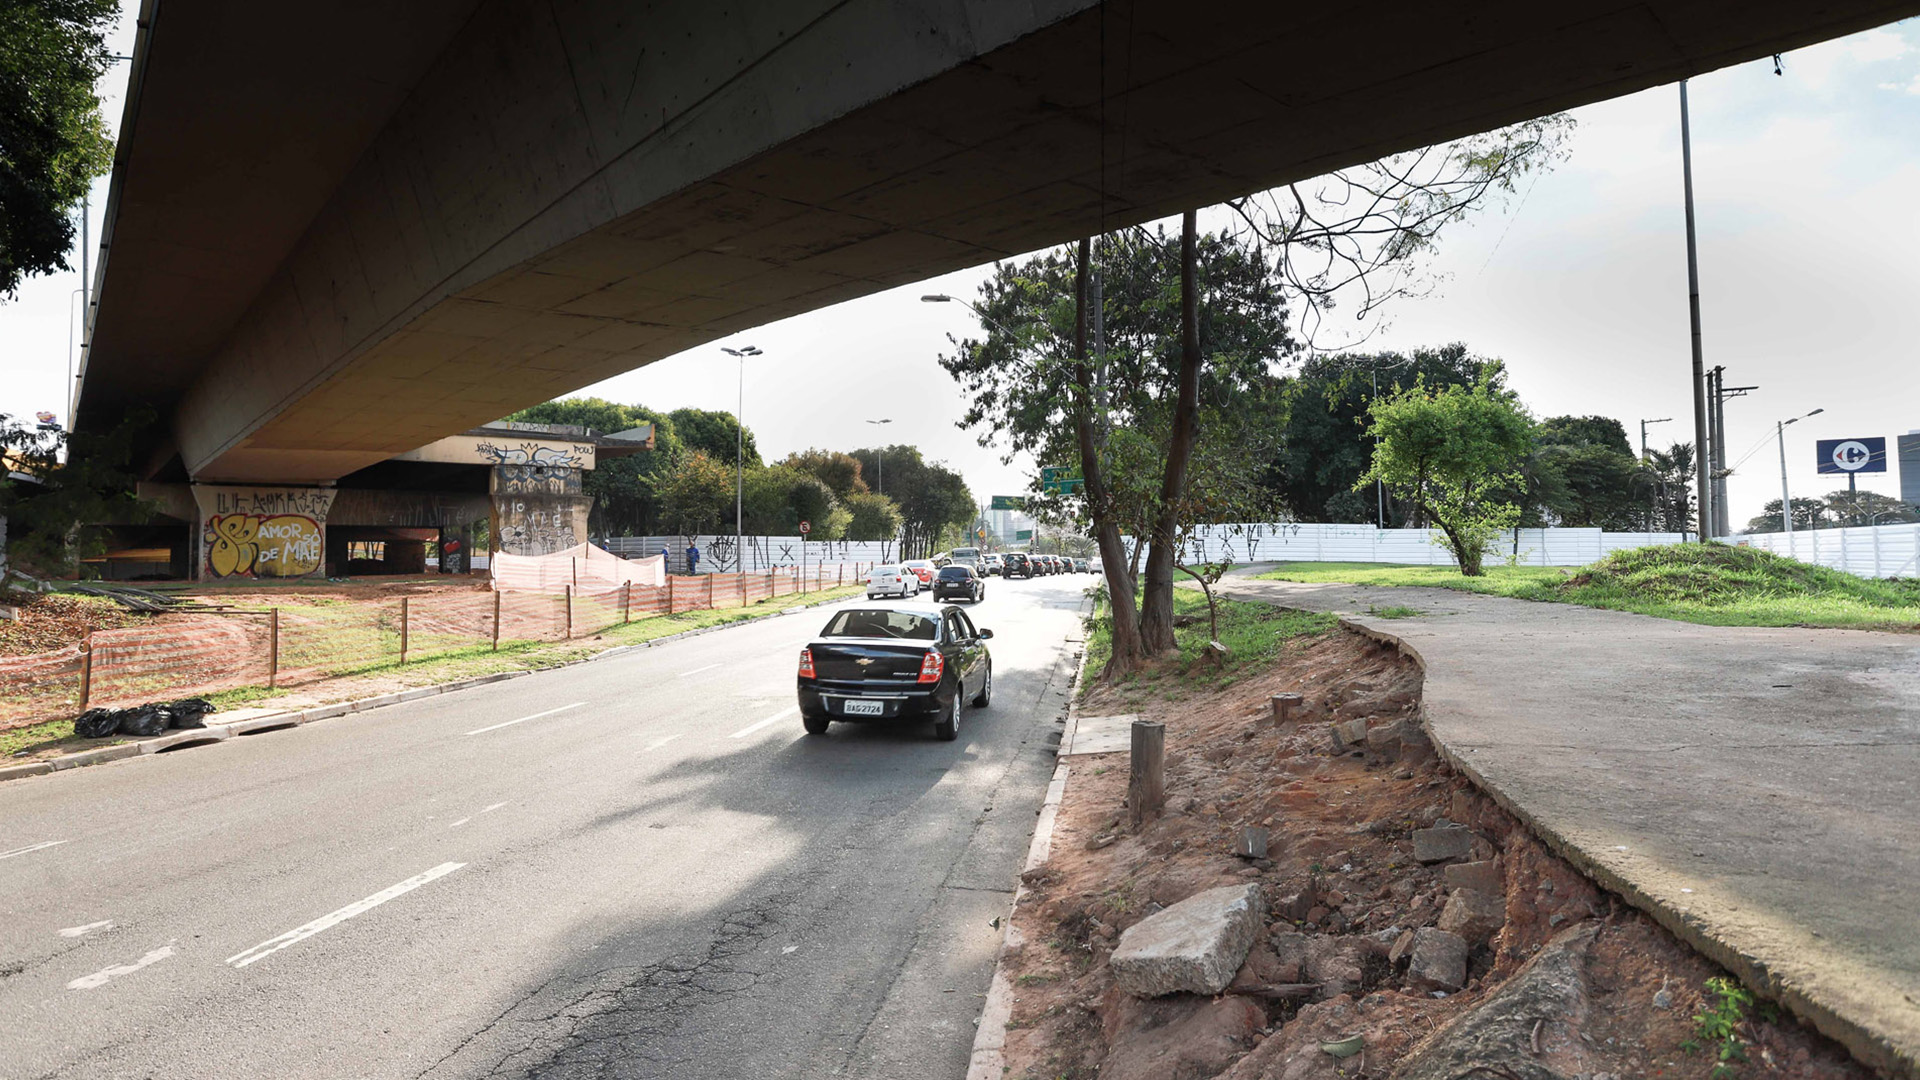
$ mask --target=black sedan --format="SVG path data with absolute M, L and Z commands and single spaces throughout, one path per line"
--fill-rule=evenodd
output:
M 957 738 L 963 701 L 983 708 L 991 702 L 992 662 L 986 643 L 993 632 L 975 628 L 965 612 L 953 605 L 844 608 L 833 616 L 818 638 L 800 652 L 797 684 L 799 707 L 807 733 L 824 734 L 832 722 L 934 721 L 934 734 L 945 741 Z
M 936 602 L 952 598 L 957 598 L 976 603 L 984 599 L 986 586 L 985 579 L 970 567 L 962 564 L 953 564 L 942 568 L 936 574 L 933 587 L 933 598 Z

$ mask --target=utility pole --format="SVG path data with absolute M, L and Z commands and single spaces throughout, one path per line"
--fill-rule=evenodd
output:
M 1784 427 L 1823 412 L 1824 408 L 1817 408 L 1802 416 L 1776 422 L 1776 431 L 1779 442 L 1779 451 L 1781 468 L 1782 504 L 1781 512 L 1784 532 L 1789 539 L 1789 555 L 1792 551 L 1790 540 L 1793 531 L 1792 524 L 1791 504 L 1788 483 L 1787 461 L 1784 445 Z
M 1686 79 L 1679 82 L 1683 167 L 1683 177 L 1689 297 L 1696 462 L 1696 490 L 1699 509 L 1700 542 L 1707 542 L 1713 520 L 1712 491 L 1709 476 L 1711 468 L 1706 454 L 1708 431 L 1698 280 L 1696 235 L 1690 148 L 1690 131 Z
M 1643 418 L 1639 421 L 1641 438 L 1641 460 L 1644 468 L 1650 460 L 1648 441 L 1648 425 L 1671 422 L 1672 418 L 1657 418 L 1651 419 Z M 1659 495 L 1650 489 L 1649 515 L 1647 521 L 1647 532 L 1652 533 Z M 1665 487 L 1663 479 L 1658 489 L 1659 493 L 1664 494 Z
M 1726 480 L 1730 473 L 1727 462 L 1724 406 L 1727 398 L 1744 396 L 1758 386 L 1730 387 L 1725 386 L 1724 366 L 1715 365 L 1710 374 L 1710 438 L 1712 449 L 1712 465 L 1711 476 L 1714 511 L 1714 535 L 1721 536 L 1732 533 Z

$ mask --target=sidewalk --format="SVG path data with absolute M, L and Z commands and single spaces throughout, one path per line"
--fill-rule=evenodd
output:
M 1675 934 L 1786 1005 L 1871 1066 L 1920 1078 L 1920 636 L 1853 631 L 1708 627 L 1569 605 L 1535 603 L 1442 590 L 1256 581 L 1234 575 L 1219 587 L 1228 596 L 1345 615 L 1361 630 L 1393 638 L 1416 654 L 1426 671 L 1423 712 L 1432 735 L 1452 761 L 1569 860 L 1658 919 Z M 1389 619 L 1365 614 L 1389 606 L 1413 606 L 1421 617 Z

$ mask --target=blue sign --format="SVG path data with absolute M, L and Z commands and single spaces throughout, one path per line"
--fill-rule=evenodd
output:
M 1850 439 L 1826 439 L 1817 441 L 1817 471 L 1821 474 L 1842 474 L 1867 472 L 1882 473 L 1887 472 L 1887 448 L 1884 436 Z

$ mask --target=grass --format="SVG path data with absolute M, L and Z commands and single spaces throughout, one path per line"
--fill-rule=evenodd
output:
M 1690 544 L 1643 547 L 1619 552 L 1583 568 L 1490 567 L 1483 577 L 1469 578 L 1448 567 L 1309 562 L 1285 564 L 1258 577 L 1271 580 L 1435 587 L 1528 600 L 1577 604 L 1710 625 L 1828 627 L 1920 631 L 1920 579 L 1873 580 L 1775 555 L 1757 548 Z
M 1422 616 L 1426 613 L 1416 608 L 1400 605 L 1389 605 L 1382 607 L 1369 607 L 1369 613 L 1378 617 L 1390 619 L 1397 619 L 1410 618 Z
M 1149 667 L 1119 682 L 1143 690 L 1156 690 L 1168 696 L 1190 689 L 1217 690 L 1231 685 L 1246 675 L 1265 670 L 1278 655 L 1332 631 L 1338 625 L 1335 615 L 1290 611 L 1265 604 L 1220 599 L 1218 605 L 1220 642 L 1228 648 L 1228 655 L 1218 664 L 1206 656 L 1209 640 L 1208 604 L 1199 590 L 1180 588 L 1174 591 L 1176 625 L 1174 633 L 1179 657 Z M 1101 603 L 1089 619 L 1087 643 L 1087 672 L 1096 674 L 1103 670 L 1112 652 L 1112 626 L 1106 605 Z M 1091 677 L 1083 683 L 1083 692 L 1094 683 Z

